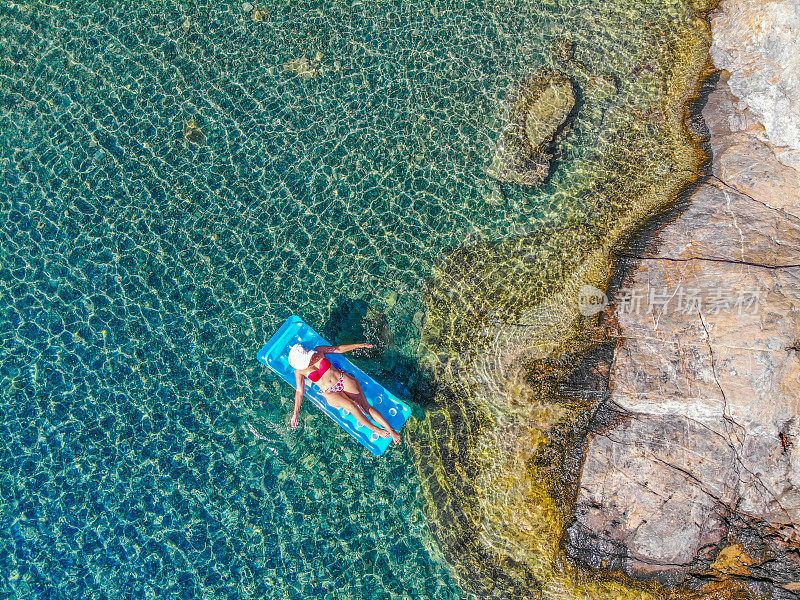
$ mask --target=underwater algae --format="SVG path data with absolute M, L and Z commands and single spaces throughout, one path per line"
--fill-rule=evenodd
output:
M 706 158 L 697 135 L 688 126 L 690 106 L 699 96 L 701 83 L 710 72 L 710 30 L 705 14 L 711 3 L 671 3 L 651 12 L 647 21 L 635 20 L 630 25 L 647 42 L 631 50 L 626 69 L 619 63 L 611 75 L 608 57 L 592 57 L 590 40 L 575 40 L 575 56 L 562 59 L 561 68 L 583 93 L 579 111 L 600 111 L 598 98 L 614 93 L 613 87 L 635 89 L 615 110 L 606 108 L 605 146 L 584 162 L 584 188 L 575 190 L 572 206 L 562 211 L 563 220 L 524 236 L 454 250 L 431 282 L 426 295 L 426 320 L 423 334 L 424 358 L 437 385 L 436 404 L 421 423 L 412 424 L 412 449 L 420 475 L 430 524 L 465 588 L 484 598 L 604 598 L 712 597 L 734 591 L 720 583 L 695 591 L 666 590 L 651 582 L 632 582 L 619 573 L 584 573 L 566 558 L 559 546 L 571 511 L 580 464 L 583 438 L 600 394 L 569 394 L 561 384 L 584 352 L 605 339 L 597 317 L 584 317 L 578 311 L 578 289 L 588 284 L 605 290 L 612 272 L 615 244 L 649 217 L 667 208 L 699 175 Z M 586 27 L 607 52 L 624 54 L 611 32 L 619 15 L 641 14 L 645 3 L 617 3 L 585 8 Z

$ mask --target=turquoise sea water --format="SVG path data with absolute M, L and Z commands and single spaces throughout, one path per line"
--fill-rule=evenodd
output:
M 561 218 L 560 198 L 580 202 L 578 163 L 603 130 L 603 110 L 596 106 L 580 115 L 558 157 L 560 167 L 538 196 L 498 187 L 483 176 L 499 131 L 498 106 L 514 81 L 550 59 L 549 47 L 566 30 L 580 31 L 579 9 L 554 3 L 504 2 L 269 2 L 258 19 L 240 3 L 4 3 L 0 8 L 0 307 L 0 429 L 0 598 L 465 598 L 429 533 L 417 496 L 416 472 L 405 448 L 376 459 L 309 405 L 300 430 L 288 429 L 292 392 L 256 363 L 254 354 L 287 316 L 298 313 L 335 343 L 380 339 L 383 355 L 359 364 L 405 399 L 419 388 L 413 364 L 422 320 L 422 289 L 443 253 L 464 244 L 527 233 L 539 222 Z M 255 439 L 248 423 L 268 439 Z

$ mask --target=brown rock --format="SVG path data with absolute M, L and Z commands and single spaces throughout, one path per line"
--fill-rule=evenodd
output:
M 581 489 L 576 514 L 579 523 L 605 542 L 611 541 L 624 549 L 627 560 L 623 567 L 630 571 L 649 572 L 675 569 L 690 564 L 702 546 L 719 543 L 726 531 L 721 517 L 735 496 L 735 489 L 728 484 L 735 480 L 735 458 L 725 441 L 718 436 L 710 436 L 702 424 L 680 417 L 668 421 L 651 415 L 633 415 L 608 432 L 595 437 L 583 468 Z M 696 485 L 696 478 L 712 476 L 710 485 Z M 713 454 L 718 460 L 714 464 L 704 459 Z
M 797 34 L 800 23 L 800 0 L 736 0 L 736 2 L 724 2 L 712 15 L 713 42 L 711 54 L 716 66 L 731 73 L 730 84 L 733 94 L 744 103 L 763 125 L 759 137 L 770 142 L 779 161 L 795 168 L 800 168 L 800 38 Z
M 683 573 L 704 547 L 719 543 L 726 530 L 722 516 L 735 513 L 777 527 L 800 528 L 800 366 L 798 336 L 800 329 L 800 180 L 795 170 L 780 163 L 769 143 L 759 135 L 759 124 L 748 110 L 741 110 L 723 78 L 702 112 L 711 133 L 713 175 L 690 196 L 688 208 L 657 232 L 650 250 L 644 251 L 613 302 L 618 335 L 622 338 L 614 359 L 612 400 L 630 416 L 591 438 L 577 498 L 576 523 L 570 539 L 573 554 L 582 557 L 614 548 L 620 567 L 637 574 L 671 569 Z
M 789 591 L 798 592 L 800 592 L 800 582 L 788 582 L 790 583 L 780 584 L 782 585 L 780 586 Z

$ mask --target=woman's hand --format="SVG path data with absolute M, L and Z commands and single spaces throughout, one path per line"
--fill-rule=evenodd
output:
M 297 428 L 299 423 L 299 417 L 298 413 L 294 412 L 291 421 L 291 427 L 293 428 Z
M 374 345 L 367 343 L 360 343 L 359 346 L 361 348 L 370 349 L 374 348 Z

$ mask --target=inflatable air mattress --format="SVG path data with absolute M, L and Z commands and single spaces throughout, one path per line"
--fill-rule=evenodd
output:
M 309 348 L 332 345 L 322 337 L 299 317 L 291 315 L 278 331 L 257 354 L 258 359 L 294 388 L 295 384 L 295 372 L 288 362 L 289 349 L 298 342 Z M 369 403 L 381 413 L 395 430 L 399 431 L 411 414 L 410 407 L 392 394 L 340 354 L 328 354 L 327 356 L 332 365 L 353 375 L 359 381 Z M 338 424 L 377 456 L 381 456 L 392 442 L 391 438 L 380 438 L 358 422 L 348 411 L 330 406 L 322 395 L 318 386 L 306 378 L 305 396 Z

